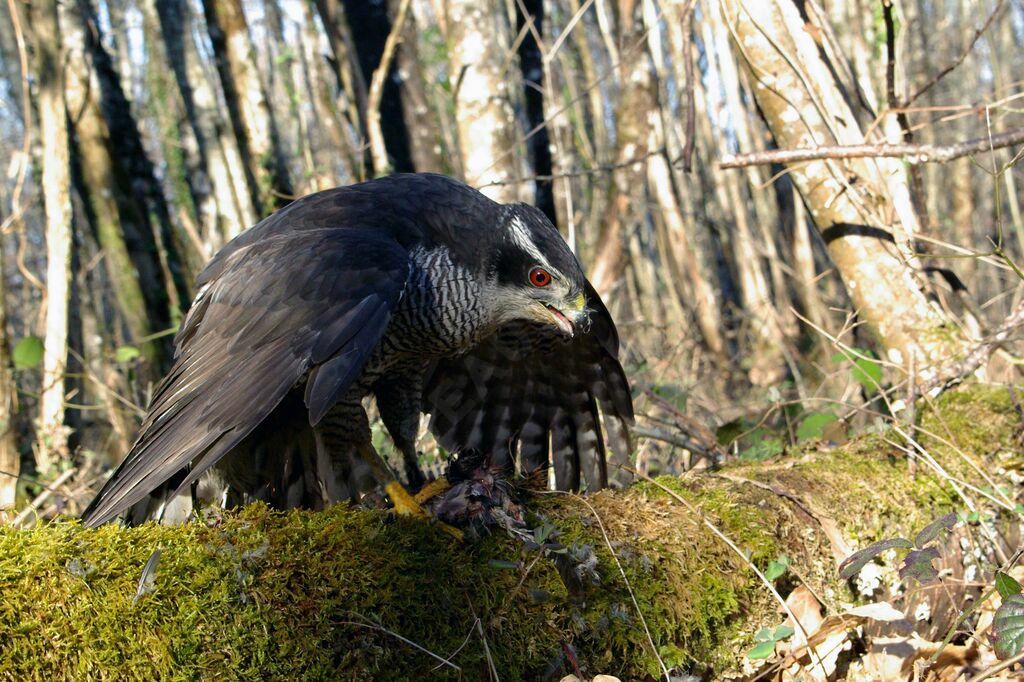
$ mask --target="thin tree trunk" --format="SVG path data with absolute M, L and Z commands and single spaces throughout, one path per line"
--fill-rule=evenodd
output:
M 66 40 L 69 55 L 65 95 L 70 112 L 74 113 L 73 123 L 74 141 L 72 157 L 75 183 L 94 236 L 103 251 L 103 259 L 119 313 L 128 334 L 121 342 L 137 343 L 146 364 L 146 375 L 154 379 L 161 373 L 167 354 L 163 343 L 138 341 L 168 327 L 171 319 L 162 267 L 157 254 L 158 247 L 118 157 L 110 150 L 114 144 L 108 122 L 100 108 L 98 72 L 89 58 L 84 18 L 68 13 Z
M 203 0 L 208 32 L 212 43 L 221 84 L 232 124 L 247 174 L 252 201 L 260 213 L 267 213 L 288 203 L 293 196 L 293 189 L 279 142 L 277 129 L 272 109 L 267 100 L 266 89 L 253 57 L 254 50 L 242 6 L 241 0 Z
M 513 93 L 519 91 L 518 69 L 508 54 L 512 44 L 505 6 L 501 0 L 447 0 L 445 4 L 450 72 L 453 81 L 455 110 L 461 159 L 466 182 L 493 199 L 504 202 L 519 200 L 520 165 L 523 158 L 517 138 L 518 133 L 512 101 Z
M 855 160 L 847 162 L 826 161 L 790 166 L 790 175 L 808 205 L 858 311 L 876 333 L 889 361 L 901 367 L 913 366 L 922 378 L 932 377 L 942 363 L 952 358 L 964 345 L 952 323 L 931 304 L 912 265 L 891 243 L 898 224 L 883 209 L 890 203 L 886 176 L 890 166 L 872 161 Z M 737 44 L 736 55 L 751 72 L 754 94 L 780 148 L 863 143 L 865 138 L 810 33 L 793 1 L 758 2 L 723 0 L 723 7 Z
M 623 252 L 623 233 L 633 224 L 637 212 L 642 209 L 633 199 L 635 193 L 644 186 L 646 155 L 649 151 L 650 113 L 657 109 L 651 74 L 642 49 L 644 42 L 644 24 L 635 0 L 627 0 L 621 5 L 616 35 L 619 45 L 630 51 L 630 57 L 619 62 L 618 81 L 620 85 L 620 94 L 616 112 L 616 153 L 612 199 L 608 204 L 603 217 L 598 249 L 591 268 L 593 285 L 603 295 L 607 294 L 621 277 L 628 263 Z
M 7 310 L 6 287 L 3 258 L 0 258 L 0 514 L 14 506 L 20 469 L 20 455 L 17 445 L 16 417 L 17 411 L 15 385 L 13 378 L 9 342 L 7 331 Z M 26 130 L 26 135 L 31 133 Z
M 418 27 L 414 10 L 410 9 L 405 21 L 395 59 L 397 68 L 394 73 L 400 85 L 402 110 L 412 166 L 419 172 L 443 172 L 443 166 L 436 115 L 428 100 L 420 60 L 418 45 Z M 397 10 L 401 0 L 389 0 L 392 16 Z
M 45 334 L 42 385 L 39 405 L 36 462 L 39 471 L 48 472 L 68 456 L 64 403 L 65 395 L 64 386 L 68 347 L 68 328 L 71 272 L 72 222 L 70 187 L 69 143 L 64 94 L 64 50 L 56 0 L 40 0 L 32 5 L 32 23 L 35 43 L 37 104 L 39 132 L 42 149 L 42 186 L 46 221 L 45 230 L 47 257 Z
M 357 132 L 357 138 L 361 146 L 367 139 L 366 107 L 368 91 L 358 59 L 341 0 L 314 0 L 330 45 L 333 57 L 332 63 L 339 86 L 346 99 L 346 109 L 349 123 Z M 369 156 L 366 152 L 362 157 L 361 174 L 373 169 Z M 361 175 L 357 178 L 361 180 L 365 177 Z

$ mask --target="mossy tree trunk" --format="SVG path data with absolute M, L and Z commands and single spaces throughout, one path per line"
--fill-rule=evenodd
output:
M 596 579 L 570 594 L 551 561 L 501 532 L 469 545 L 455 543 L 427 524 L 338 505 L 324 512 L 273 513 L 260 505 L 184 526 L 84 529 L 60 522 L 26 532 L 0 527 L 0 673 L 21 679 L 93 676 L 380 679 L 422 679 L 438 662 L 406 639 L 461 668 L 462 679 L 484 679 L 491 656 L 502 679 L 533 679 L 573 672 L 565 653 L 571 651 L 587 676 L 605 672 L 626 679 L 657 678 L 662 662 L 712 680 L 740 668 L 757 630 L 781 622 L 775 603 L 742 558 L 716 538 L 691 511 L 656 485 L 644 483 L 625 491 L 605 491 L 586 497 L 542 494 L 527 501 L 534 525 L 550 527 L 577 563 L 596 558 Z M 836 575 L 836 562 L 856 546 L 898 535 L 908 537 L 935 518 L 964 504 L 947 480 L 920 469 L 915 473 L 884 435 L 871 434 L 839 447 L 811 447 L 774 460 L 727 467 L 719 473 L 658 481 L 694 505 L 760 567 L 785 553 L 793 569 L 776 583 L 783 595 L 802 582 L 835 614 L 854 598 Z M 1006 389 L 976 389 L 948 395 L 921 420 L 922 444 L 954 478 L 977 484 L 979 475 L 963 457 L 991 470 L 1019 465 L 1020 418 Z M 960 571 L 958 538 L 941 547 L 943 565 Z M 161 553 L 150 579 L 139 579 L 157 549 Z M 443 665 L 431 674 L 456 678 L 455 670 Z M 967 601 L 943 609 L 951 618 Z M 914 590 L 919 596 L 950 592 Z M 936 615 L 934 629 L 949 626 Z

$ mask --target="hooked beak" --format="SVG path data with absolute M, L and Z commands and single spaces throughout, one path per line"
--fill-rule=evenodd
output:
M 577 327 L 586 320 L 585 298 L 581 292 L 572 303 L 572 308 L 566 307 L 565 311 L 547 303 L 543 304 L 546 321 L 556 327 L 563 336 L 570 339 L 574 337 Z

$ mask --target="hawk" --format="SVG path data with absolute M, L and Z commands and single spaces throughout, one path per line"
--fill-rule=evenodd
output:
M 402 456 L 409 488 L 418 489 L 424 483 L 415 446 L 423 413 L 430 413 L 429 429 L 447 451 L 475 450 L 506 469 L 531 473 L 551 466 L 557 489 L 603 488 L 609 484 L 608 453 L 621 462 L 629 455 L 628 426 L 634 417 L 628 384 L 618 358 L 618 335 L 610 315 L 560 234 L 539 210 L 524 204 L 500 205 L 458 181 L 437 174 L 401 174 L 309 195 L 276 212 L 228 243 L 198 275 L 196 297 L 176 337 L 174 365 L 156 390 L 133 447 L 83 514 L 85 525 L 97 526 L 146 501 L 155 490 L 184 492 L 201 477 L 217 477 L 235 501 L 263 500 L 275 508 L 318 507 L 337 501 L 356 499 L 369 482 L 380 484 L 400 514 L 423 515 L 422 508 L 374 449 L 364 399 L 373 396 L 384 425 Z

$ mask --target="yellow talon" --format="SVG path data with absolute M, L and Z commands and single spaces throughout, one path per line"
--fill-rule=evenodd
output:
M 433 518 L 425 511 L 417 500 L 396 480 L 384 486 L 385 491 L 392 501 L 395 513 L 399 515 L 429 519 Z M 438 520 L 437 524 L 440 529 L 457 540 L 461 541 L 465 538 L 462 531 Z
M 450 488 L 451 485 L 445 477 L 440 477 L 426 484 L 414 497 L 416 502 L 422 504 L 437 496 Z

